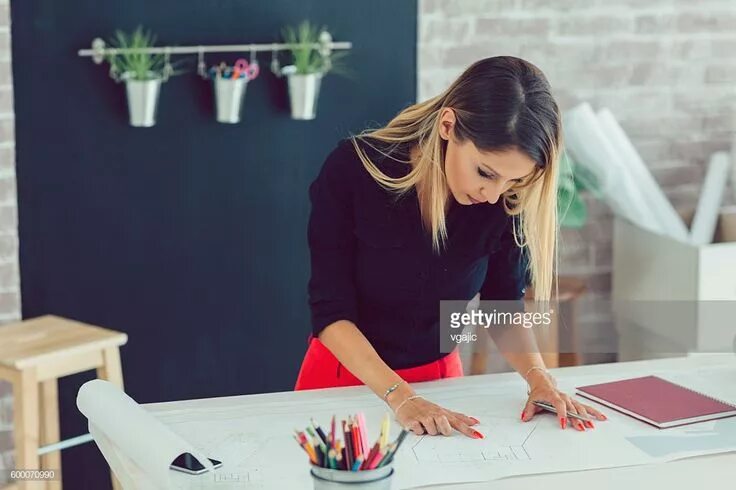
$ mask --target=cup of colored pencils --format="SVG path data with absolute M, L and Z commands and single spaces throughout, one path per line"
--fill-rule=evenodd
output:
M 379 438 L 370 445 L 364 414 L 359 413 L 338 424 L 334 415 L 329 426 L 325 431 L 314 419 L 310 420 L 311 424 L 303 431 L 295 430 L 294 438 L 309 457 L 315 489 L 339 488 L 339 483 L 351 484 L 362 483 L 359 488 L 367 490 L 390 489 L 393 471 L 392 464 L 395 455 L 408 432 L 403 429 L 394 442 L 389 442 L 390 423 L 388 414 L 383 418 Z

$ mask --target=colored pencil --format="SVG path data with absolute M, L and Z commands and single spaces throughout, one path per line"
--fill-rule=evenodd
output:
M 367 433 L 367 426 L 364 413 L 360 411 L 357 415 L 359 421 L 360 435 L 361 433 L 362 450 L 365 455 L 370 451 L 370 446 Z
M 348 468 L 352 468 L 355 458 L 353 454 L 353 443 L 351 433 L 348 426 L 346 421 L 343 419 L 343 429 L 345 445 L 347 466 Z
M 316 462 L 316 458 L 313 452 L 304 444 L 295 436 L 295 439 L 299 444 L 308 456 L 311 462 L 315 463 Z
M 310 463 L 325 468 L 348 471 L 362 471 L 375 469 L 391 463 L 400 446 L 410 431 L 403 430 L 394 441 L 389 444 L 390 428 L 389 413 L 385 414 L 381 422 L 380 433 L 373 446 L 369 445 L 367 426 L 364 412 L 359 412 L 338 422 L 336 416 L 332 415 L 327 435 L 314 418 L 310 418 L 311 425 L 307 426 L 304 431 L 294 429 L 294 439 L 308 456 Z M 338 435 L 338 423 L 342 429 L 342 439 Z
M 328 444 L 328 440 L 325 434 L 321 428 L 315 421 L 312 417 L 311 422 L 313 426 L 323 443 L 327 445 Z
M 360 468 L 363 462 L 363 457 L 362 455 L 357 457 L 351 469 L 351 471 L 358 471 Z
M 390 421 L 387 413 L 382 423 L 381 432 L 381 441 L 380 446 L 383 450 L 388 444 L 389 435 L 390 427 Z
M 390 445 L 391 449 L 390 451 L 386 453 L 385 461 L 381 461 L 379 465 L 380 466 L 391 463 L 396 452 L 408 433 L 408 431 L 402 428 L 402 431 L 397 438 L 395 442 Z
M 365 469 L 369 470 L 377 468 L 378 464 L 380 463 L 383 458 L 384 454 L 383 454 L 382 450 L 379 449 L 374 455 L 372 459 L 368 462 L 368 464 Z
M 353 450 L 354 458 L 357 459 L 357 457 L 363 455 L 362 444 L 360 440 L 360 436 L 359 429 L 357 425 L 354 420 L 350 423 L 351 431 L 351 435 L 353 439 Z
M 306 427 L 305 431 L 313 438 L 318 437 L 314 430 L 310 427 Z
M 337 469 L 341 470 L 345 470 L 346 468 L 345 467 L 341 449 L 336 449 L 336 465 Z
M 348 451 L 347 447 L 342 447 L 341 452 L 342 450 L 342 456 L 344 468 L 345 470 L 349 470 L 351 466 L 350 467 L 350 462 L 348 456 Z
M 395 447 L 395 443 L 390 443 L 387 447 L 380 461 L 378 462 L 377 467 L 380 467 L 387 463 L 392 453 L 393 448 Z
M 312 440 L 312 446 L 314 446 L 314 452 L 317 453 L 317 463 L 320 467 L 325 465 L 325 456 L 322 450 L 323 445 L 319 443 L 319 438 L 315 437 Z
M 380 443 L 376 442 L 366 458 L 362 469 L 367 469 L 369 464 L 373 459 L 376 453 L 379 452 L 380 448 Z

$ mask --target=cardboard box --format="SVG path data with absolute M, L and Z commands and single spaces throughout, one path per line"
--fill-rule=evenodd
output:
M 617 217 L 614 225 L 612 309 L 619 336 L 619 360 L 645 359 L 683 355 L 689 352 L 722 352 L 733 350 L 736 339 L 736 207 L 721 209 L 714 243 L 698 247 L 644 230 Z M 692 212 L 682 216 L 689 223 Z

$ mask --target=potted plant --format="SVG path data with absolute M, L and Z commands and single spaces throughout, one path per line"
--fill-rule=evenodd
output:
M 567 152 L 563 151 L 560 157 L 558 184 L 558 214 L 561 227 L 578 229 L 583 227 L 587 220 L 587 207 L 580 193 L 584 190 L 589 190 L 594 196 L 599 197 L 598 186 L 593 175 L 586 172 L 585 168 L 575 163 L 570 157 Z
M 276 66 L 274 70 L 278 76 L 287 76 L 292 119 L 303 120 L 310 120 L 315 118 L 321 83 L 322 78 L 329 72 L 348 74 L 347 70 L 338 63 L 339 59 L 347 55 L 347 52 L 332 52 L 329 45 L 332 41 L 332 37 L 324 27 L 318 28 L 305 19 L 295 28 L 291 26 L 283 27 L 282 32 L 284 42 L 290 45 L 289 52 L 292 59 L 290 64 L 280 69 Z
M 139 50 L 154 47 L 155 37 L 150 31 L 145 31 L 139 25 L 131 34 L 118 30 L 109 42 L 113 48 L 132 50 L 121 53 L 106 55 L 107 60 L 110 64 L 110 76 L 117 81 L 124 81 L 126 88 L 130 125 L 136 127 L 150 127 L 154 125 L 157 105 L 161 83 L 167 81 L 170 76 L 181 73 L 175 70 L 169 60 L 169 54 L 153 53 L 147 53 Z

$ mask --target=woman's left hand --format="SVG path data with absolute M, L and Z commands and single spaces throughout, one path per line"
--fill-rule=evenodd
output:
M 530 373 L 528 381 L 531 389 L 527 402 L 521 415 L 521 421 L 530 421 L 535 414 L 545 410 L 534 405 L 532 401 L 543 401 L 552 404 L 556 409 L 562 430 L 567 427 L 569 413 L 574 413 L 584 417 L 595 418 L 600 421 L 607 420 L 606 416 L 595 408 L 579 402 L 568 395 L 557 390 L 555 384 L 547 374 L 540 371 Z M 586 427 L 591 429 L 595 426 L 592 421 L 583 421 L 569 417 L 570 425 L 583 432 Z

